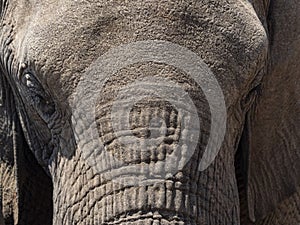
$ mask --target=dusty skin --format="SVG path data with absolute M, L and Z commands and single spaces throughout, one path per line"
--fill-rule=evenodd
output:
M 299 105 L 300 51 L 300 5 L 299 0 L 172 0 L 97 0 L 43 0 L 0 0 L 0 225 L 42 225 L 101 224 L 225 225 L 300 225 L 300 109 Z

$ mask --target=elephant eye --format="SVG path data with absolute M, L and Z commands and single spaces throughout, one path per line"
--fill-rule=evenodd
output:
M 26 103 L 34 109 L 45 122 L 49 122 L 49 120 L 54 113 L 55 111 L 55 106 L 54 102 L 51 97 L 44 89 L 40 83 L 32 73 L 28 72 L 21 77 L 21 81 L 24 92 Z
M 22 83 L 29 88 L 33 88 L 34 87 L 33 76 L 32 74 L 28 73 L 26 73 L 22 78 Z

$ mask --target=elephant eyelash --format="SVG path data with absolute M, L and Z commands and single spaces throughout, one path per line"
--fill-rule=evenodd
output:
M 46 94 L 41 84 L 40 83 L 33 74 L 34 73 L 29 72 L 25 72 L 21 77 L 20 79 L 22 86 L 26 93 L 29 92 L 31 92 L 35 94 L 42 95 L 40 96 L 46 95 Z
M 30 72 L 26 71 L 20 78 L 21 83 L 23 88 L 22 88 L 24 92 L 26 103 L 34 109 L 45 122 L 49 122 L 50 118 L 51 118 L 55 111 L 55 104 L 51 97 L 44 89 L 40 83 L 36 78 L 32 72 Z
M 27 74 L 23 75 L 21 79 L 22 79 L 22 83 L 28 88 L 34 88 L 34 83 L 32 79 L 32 77 L 29 73 L 25 73 Z
M 18 77 L 19 82 L 21 83 L 23 87 L 25 87 L 29 89 L 34 88 L 42 87 L 42 86 L 32 71 L 26 63 L 22 63 L 20 66 L 18 74 L 19 74 Z

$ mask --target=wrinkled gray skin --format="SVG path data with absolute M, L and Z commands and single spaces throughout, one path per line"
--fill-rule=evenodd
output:
M 48 224 L 268 224 L 300 224 L 300 153 L 299 112 L 300 5 L 298 0 L 273 0 L 270 5 L 268 0 L 201 0 L 173 1 L 169 0 L 101 1 L 66 1 L 0 0 L 0 60 L 1 64 L 0 79 L 0 170 L 1 215 L 7 224 L 43 225 Z M 71 101 L 80 78 L 88 66 L 101 55 L 120 44 L 149 39 L 154 40 L 166 40 L 186 47 L 199 55 L 214 73 L 224 93 L 227 110 L 227 132 L 219 154 L 207 170 L 198 173 L 197 168 L 207 141 L 207 136 L 200 138 L 195 154 L 183 169 L 162 184 L 143 187 L 129 187 L 121 188 L 104 179 L 84 159 L 74 140 L 75 135 L 71 125 Z M 154 63 L 144 63 L 123 69 L 113 76 L 99 95 L 99 102 L 96 108 L 97 121 L 102 138 L 112 138 L 106 142 L 107 149 L 115 152 L 131 163 L 150 163 L 153 159 L 133 159 L 131 152 L 123 152 L 113 139 L 111 126 L 104 121 L 109 119 L 109 108 L 112 104 L 114 95 L 119 88 L 143 76 L 156 76 L 167 77 L 180 85 L 188 92 L 198 108 L 201 121 L 201 134 L 210 134 L 210 112 L 204 95 L 190 77 L 170 66 Z M 145 125 L 141 121 L 152 112 L 150 107 L 157 106 L 156 112 L 168 116 L 171 110 L 158 104 L 143 105 L 142 113 L 132 111 L 137 138 Z M 172 142 L 166 142 L 165 148 L 172 148 Z M 25 74 L 31 74 L 29 86 Z M 176 122 L 168 124 L 176 130 Z

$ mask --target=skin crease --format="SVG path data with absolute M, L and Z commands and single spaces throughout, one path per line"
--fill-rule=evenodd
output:
M 297 202 L 294 211 L 288 208 L 289 202 L 288 196 L 282 195 L 288 199 L 278 206 L 279 210 L 275 211 L 273 206 L 263 205 L 261 216 L 256 203 L 254 211 L 251 200 L 246 207 L 246 215 L 239 216 L 244 207 L 240 204 L 240 200 L 235 164 L 235 155 L 238 150 L 240 138 L 247 135 L 244 129 L 252 126 L 247 120 L 258 97 L 257 88 L 261 83 L 267 68 L 268 53 L 270 46 L 266 21 L 266 2 L 251 2 L 244 0 L 180 1 L 50 1 L 21 0 L 8 2 L 2 24 L 0 38 L 0 43 L 11 39 L 8 44 L 2 46 L 0 58 L 5 76 L 12 88 L 16 102 L 24 137 L 37 162 L 45 170 L 45 176 L 50 176 L 53 184 L 53 224 L 205 224 L 251 224 L 250 220 L 257 220 L 257 224 L 273 224 L 276 217 L 282 218 L 291 211 L 296 212 L 292 217 L 297 219 Z M 199 111 L 202 137 L 192 158 L 183 169 L 163 183 L 137 187 L 124 187 L 115 185 L 92 168 L 83 158 L 82 153 L 86 149 L 78 149 L 75 140 L 76 131 L 71 125 L 72 102 L 78 100 L 74 92 L 84 72 L 97 58 L 111 49 L 120 45 L 143 40 L 166 40 L 184 46 L 199 55 L 215 75 L 223 91 L 227 110 L 227 132 L 219 153 L 212 165 L 206 170 L 200 173 L 197 168 L 207 141 L 210 125 L 210 114 L 208 104 L 200 87 L 186 74 L 170 66 L 156 63 L 140 63 L 121 70 L 109 79 L 102 90 L 88 90 L 99 94 L 99 101 L 95 107 L 97 123 L 100 137 L 107 142 L 107 150 L 111 151 L 129 163 L 141 163 L 144 159 L 137 157 L 135 149 L 122 149 L 111 136 L 113 132 L 111 125 L 106 123 L 114 99 L 119 89 L 142 77 L 165 77 L 180 85 L 190 95 Z M 154 107 L 147 105 L 148 101 L 141 103 L 141 113 L 133 111 L 133 125 L 138 136 L 147 125 L 142 122 L 154 112 L 170 119 L 170 127 L 176 129 L 176 121 L 171 120 L 171 110 L 162 104 L 160 100 L 152 99 Z M 35 104 L 30 94 L 24 85 L 24 75 L 29 72 L 34 78 L 33 82 L 48 100 L 47 107 Z M 19 224 L 30 224 L 26 215 L 19 220 Z M 259 221 L 273 211 L 272 218 L 261 222 Z M 172 144 L 165 144 L 166 148 L 172 149 Z M 144 160 L 150 162 L 155 160 L 151 157 Z

